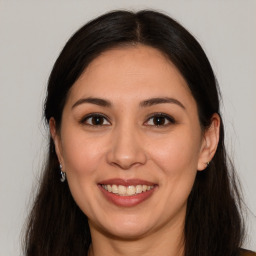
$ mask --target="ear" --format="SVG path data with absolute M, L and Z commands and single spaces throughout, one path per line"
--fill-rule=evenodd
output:
M 206 168 L 213 157 L 217 149 L 219 140 L 220 122 L 220 118 L 218 114 L 214 113 L 211 119 L 211 123 L 209 127 L 205 130 L 202 142 L 200 153 L 200 157 L 199 157 L 197 170 L 200 171 L 204 170 Z
M 56 126 L 56 122 L 54 118 L 52 116 L 49 121 L 49 125 L 50 131 L 51 136 L 54 142 L 55 147 L 55 151 L 57 155 L 59 162 L 62 166 L 64 169 L 64 163 L 62 154 L 62 150 L 61 139 L 59 133 L 57 131 Z

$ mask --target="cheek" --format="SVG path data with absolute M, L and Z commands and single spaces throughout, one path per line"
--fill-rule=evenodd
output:
M 66 139 L 62 141 L 63 149 L 63 156 L 65 160 L 65 168 L 68 175 L 73 176 L 78 176 L 80 177 L 89 175 L 94 172 L 98 165 L 102 154 L 101 153 L 103 148 L 101 142 L 100 144 L 92 138 L 85 136 L 83 131 L 81 132 L 77 131 L 71 132 L 73 131 L 67 131 L 68 136 L 62 136 Z
M 171 211 L 175 211 L 181 208 L 186 205 L 187 199 L 192 189 L 197 171 L 197 164 L 199 155 L 200 145 L 199 140 L 200 142 L 199 136 L 194 137 L 189 133 L 183 133 L 181 134 L 176 134 L 165 140 L 159 145 L 152 147 L 152 152 L 151 157 L 158 169 L 161 176 L 160 184 L 165 190 L 164 195 L 164 199 L 161 205 L 164 209 L 166 205 L 170 212 Z
M 86 215 L 93 211 L 94 204 L 91 197 L 97 187 L 95 186 L 97 177 L 97 171 L 99 168 L 100 163 L 100 159 L 102 159 L 102 152 L 103 148 L 102 143 L 100 144 L 94 139 L 84 135 L 83 131 L 72 130 L 70 129 L 62 132 L 69 135 L 67 136 L 63 136 L 62 147 L 63 145 L 63 157 L 65 161 L 65 170 L 67 174 L 67 179 L 71 193 L 73 197 L 77 204 Z
M 199 156 L 200 148 L 200 133 L 183 132 L 173 134 L 157 145 L 153 146 L 151 152 L 151 158 L 159 171 L 159 175 L 161 175 L 161 182 L 160 186 L 166 189 L 165 194 L 166 195 L 165 202 L 169 202 L 171 207 L 174 205 L 180 206 L 185 204 L 188 197 L 191 191 L 195 178 L 197 171 L 197 164 Z
M 190 133 L 179 133 L 173 134 L 167 138 L 151 145 L 150 152 L 150 158 L 160 166 L 163 171 L 164 169 L 167 173 L 173 174 L 177 173 L 178 174 L 184 171 L 188 172 L 190 171 L 195 171 L 197 167 L 197 163 L 199 158 L 200 144 L 200 137 L 196 133 L 194 136 Z

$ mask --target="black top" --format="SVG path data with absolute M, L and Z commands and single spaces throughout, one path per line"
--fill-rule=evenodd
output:
M 243 256 L 256 256 L 256 253 L 248 250 L 242 249 L 241 248 L 241 252 L 240 255 Z

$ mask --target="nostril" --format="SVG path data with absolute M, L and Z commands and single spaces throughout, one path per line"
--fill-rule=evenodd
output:
M 137 165 L 145 164 L 147 158 L 146 157 L 144 147 L 142 143 L 141 138 L 136 132 L 133 127 L 129 127 L 129 130 L 127 126 L 123 125 L 123 126 L 118 128 L 115 132 L 115 134 L 112 138 L 111 144 L 109 150 L 107 154 L 107 160 L 109 164 L 116 166 L 122 169 L 127 170 Z
M 142 152 L 133 154 L 125 155 L 120 152 L 114 153 L 116 152 L 111 152 L 113 153 L 108 154 L 107 160 L 108 158 L 108 163 L 112 165 L 122 169 L 127 170 L 135 166 L 145 164 L 146 160 L 146 157 Z

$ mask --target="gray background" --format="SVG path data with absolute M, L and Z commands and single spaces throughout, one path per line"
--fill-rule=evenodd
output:
M 20 242 L 22 228 L 33 197 L 33 192 L 36 186 L 43 163 L 48 132 L 42 120 L 42 107 L 46 84 L 50 71 L 57 56 L 67 40 L 73 32 L 90 19 L 112 9 L 129 9 L 136 10 L 144 8 L 151 8 L 166 12 L 185 26 L 199 41 L 205 50 L 213 66 L 221 88 L 223 96 L 222 110 L 226 127 L 226 140 L 229 152 L 233 158 L 241 179 L 246 203 L 249 209 L 247 218 L 248 232 L 248 238 L 244 246 L 256 250 L 256 187 L 255 171 L 256 161 L 256 136 L 255 132 L 256 122 L 255 114 L 256 110 L 256 79 L 255 75 L 256 59 L 256 0 L 220 0 L 210 1 L 206 0 L 174 1 L 155 0 L 127 1 L 114 0 L 106 1 L 74 1 L 60 0 L 42 1 L 38 0 L 24 1 L 0 0 L 0 256 L 7 256 L 21 255 Z

